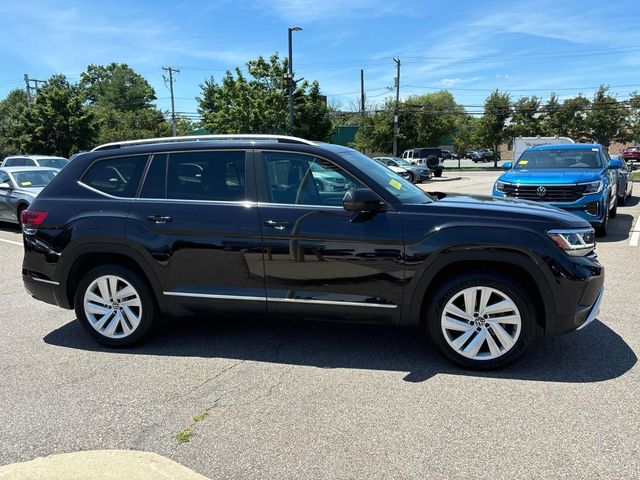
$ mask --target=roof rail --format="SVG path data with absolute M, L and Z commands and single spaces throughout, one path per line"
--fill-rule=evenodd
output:
M 108 143 L 95 147 L 90 151 L 98 151 L 119 148 L 127 146 L 180 142 L 197 141 L 220 140 L 220 141 L 229 140 L 260 141 L 272 141 L 280 143 L 291 143 L 311 145 L 317 145 L 317 143 L 312 141 L 296 137 L 281 135 L 257 134 L 210 134 L 208 135 L 200 135 L 186 136 L 168 137 L 134 140 Z

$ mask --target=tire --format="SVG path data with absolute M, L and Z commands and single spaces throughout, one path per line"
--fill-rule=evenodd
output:
M 413 172 L 409 171 L 409 175 L 408 180 L 412 183 L 416 183 L 415 174 L 414 176 Z
M 443 283 L 426 310 L 424 321 L 432 341 L 444 357 L 461 367 L 480 370 L 487 370 L 501 368 L 512 363 L 525 353 L 536 333 L 536 311 L 530 296 L 517 282 L 503 275 L 475 272 L 456 276 Z M 506 302 L 505 306 L 496 312 L 483 314 L 483 310 L 495 307 L 500 302 Z M 467 307 L 467 301 L 472 301 L 473 305 Z M 486 306 L 482 307 L 483 299 Z
M 323 192 L 325 190 L 324 185 L 321 181 L 316 181 L 317 190 L 320 192 Z
M 152 294 L 144 281 L 134 272 L 124 267 L 117 265 L 105 265 L 94 268 L 86 273 L 78 285 L 75 294 L 74 303 L 76 316 L 87 332 L 100 344 L 111 347 L 123 347 L 132 345 L 140 341 L 151 331 L 152 327 L 156 324 L 157 308 Z M 110 297 L 113 289 L 123 296 L 119 297 Z
M 618 204 L 621 206 L 625 206 L 626 204 L 627 196 L 625 190 L 625 194 L 621 197 L 618 197 Z
M 426 166 L 433 170 L 434 169 L 438 167 L 439 161 L 438 157 L 434 155 L 429 155 L 426 160 Z
M 610 212 L 607 205 L 604 218 L 600 226 L 596 227 L 595 232 L 597 237 L 604 237 L 607 235 L 609 218 Z
M 443 171 L 440 169 L 438 169 L 434 171 L 434 176 L 439 178 L 440 177 L 442 176 Z

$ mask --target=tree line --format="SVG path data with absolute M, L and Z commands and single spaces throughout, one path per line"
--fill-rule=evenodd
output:
M 366 152 L 390 152 L 393 141 L 393 115 L 399 114 L 398 150 L 419 146 L 436 146 L 447 140 L 452 142 L 456 151 L 462 153 L 472 148 L 487 147 L 497 152 L 500 145 L 518 136 L 567 136 L 577 141 L 596 141 L 608 147 L 613 141 L 625 142 L 640 139 L 640 94 L 634 92 L 627 101 L 618 101 L 603 84 L 591 99 L 581 95 L 562 100 L 554 94 L 545 102 L 534 95 L 513 100 L 509 93 L 496 90 L 487 97 L 483 106 L 473 107 L 482 111 L 466 110 L 447 90 L 405 98 L 398 106 L 390 99 L 369 107 L 367 114 L 338 112 L 328 107 L 318 81 L 297 81 L 294 90 L 294 135 L 314 140 L 328 141 L 337 127 L 346 123 L 359 126 L 354 147 Z M 75 84 L 62 75 L 52 75 L 29 101 L 25 90 L 14 89 L 0 103 L 0 158 L 10 154 L 33 153 L 66 156 L 109 142 L 171 135 L 170 117 L 156 106 L 156 92 L 146 79 L 126 64 L 114 63 L 107 65 L 89 65 Z M 236 68 L 217 79 L 210 77 L 200 85 L 200 95 L 196 98 L 200 119 L 197 123 L 178 115 L 177 133 L 182 136 L 199 127 L 211 133 L 286 133 L 288 129 L 287 61 L 274 54 L 268 58 L 260 57 L 246 63 L 245 69 Z
M 460 153 L 479 147 L 490 148 L 497 153 L 500 146 L 519 136 L 566 136 L 580 142 L 593 141 L 608 147 L 613 141 L 626 142 L 640 139 L 640 93 L 631 93 L 629 100 L 619 101 L 610 92 L 607 86 L 602 84 L 591 99 L 581 95 L 562 100 L 554 93 L 545 103 L 538 96 L 526 96 L 513 100 L 508 92 L 494 91 L 486 98 L 481 112 L 469 112 L 446 90 L 424 95 L 408 97 L 398 105 L 399 122 L 398 143 L 399 151 L 416 146 L 437 146 L 447 139 L 451 140 L 456 151 Z M 353 116 L 351 120 L 360 127 L 356 136 L 355 146 L 359 149 L 372 152 L 390 152 L 393 139 L 393 115 L 396 110 L 394 102 L 387 100 L 383 105 L 364 116 Z
M 53 75 L 39 88 L 31 101 L 23 89 L 12 90 L 0 103 L 0 158 L 11 154 L 34 153 L 68 157 L 74 153 L 88 150 L 99 144 L 122 140 L 171 136 L 171 126 L 168 113 L 160 111 L 155 104 L 157 94 L 147 80 L 126 64 L 113 63 L 109 65 L 89 65 L 77 83 L 72 83 L 63 75 Z M 177 135 L 185 135 L 199 127 L 213 133 L 286 133 L 288 128 L 288 111 L 287 82 L 284 76 L 288 69 L 287 61 L 274 54 L 268 60 L 261 57 L 246 64 L 247 74 L 243 73 L 240 68 L 230 71 L 218 82 L 212 77 L 202 82 L 200 96 L 196 98 L 201 121 L 194 122 L 184 117 L 177 116 Z M 295 120 L 294 134 L 310 139 L 328 140 L 334 128 L 329 116 L 325 98 L 321 94 L 318 82 L 301 81 L 296 83 L 294 91 Z

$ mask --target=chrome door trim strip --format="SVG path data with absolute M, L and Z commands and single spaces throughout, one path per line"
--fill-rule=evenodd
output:
M 48 280 L 30 276 L 29 278 L 35 281 L 58 286 L 61 284 L 59 282 L 55 281 Z
M 237 300 L 260 301 L 266 301 L 266 297 L 249 296 L 233 295 L 211 294 L 198 293 L 166 291 L 162 293 L 166 296 L 173 296 L 184 297 L 199 298 L 220 299 Z
M 163 291 L 164 296 L 172 296 L 198 298 L 218 299 L 237 300 L 260 301 L 274 302 L 297 303 L 326 305 L 349 306 L 384 308 L 397 308 L 399 305 L 358 302 L 323 300 L 284 298 L 272 298 L 251 296 L 213 294 L 183 292 Z
M 306 299 L 284 298 L 268 298 L 267 301 L 270 302 L 301 303 L 328 305 L 352 306 L 365 307 L 388 308 L 397 308 L 398 305 L 390 304 L 382 304 L 374 303 L 358 302 L 340 301 L 322 300 Z

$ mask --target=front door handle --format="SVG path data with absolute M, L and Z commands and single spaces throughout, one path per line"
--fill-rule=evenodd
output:
M 280 231 L 291 227 L 291 222 L 272 220 L 268 220 L 264 222 L 264 225 Z
M 158 215 L 151 215 L 147 217 L 149 221 L 159 224 L 162 224 L 167 223 L 172 221 L 172 217 L 168 216 Z

